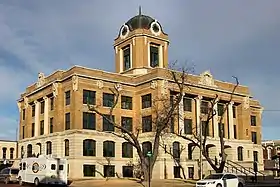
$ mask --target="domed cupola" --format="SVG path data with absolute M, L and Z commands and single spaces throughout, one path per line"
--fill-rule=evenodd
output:
M 141 11 L 141 7 L 139 7 L 139 14 L 135 16 L 130 19 L 124 24 L 120 28 L 118 36 L 115 40 L 115 44 L 114 44 L 116 55 L 116 71 L 119 73 L 133 74 L 137 74 L 141 72 L 140 74 L 147 73 L 150 68 L 160 67 L 163 68 L 168 66 L 167 51 L 168 43 L 169 45 L 168 35 L 163 32 L 161 24 L 155 19 L 147 15 L 143 15 Z

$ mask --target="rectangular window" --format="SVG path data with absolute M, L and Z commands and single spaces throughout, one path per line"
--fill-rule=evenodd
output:
M 142 117 L 142 130 L 143 134 L 145 132 L 151 132 L 152 130 L 152 116 L 151 115 L 149 116 Z
M 219 137 L 223 136 L 221 137 L 225 138 L 225 134 L 224 129 L 225 131 L 224 126 L 224 124 L 223 123 L 219 123 L 218 129 L 219 131 Z
M 132 110 L 132 97 L 126 96 L 121 96 L 121 108 L 124 109 Z
M 103 106 L 108 107 L 112 107 L 114 103 L 114 95 L 112 94 L 107 93 L 103 93 Z
M 130 46 L 128 46 L 124 48 L 123 51 L 123 71 L 127 70 L 131 68 L 130 55 Z
M 251 132 L 252 140 L 253 143 L 256 144 L 257 144 L 257 132 Z
M 25 137 L 25 126 L 22 126 L 22 139 L 26 138 Z
M 201 107 L 200 105 L 201 111 L 201 113 L 204 114 L 208 114 L 208 108 L 209 110 L 208 104 L 210 104 L 206 101 L 201 101 Z
M 175 132 L 174 127 L 175 122 L 174 117 L 173 115 L 170 120 L 170 133 L 174 133 Z
M 69 130 L 71 125 L 69 124 L 71 124 L 70 113 L 66 113 L 65 116 L 65 130 Z
M 222 104 L 217 104 L 218 116 L 222 116 L 224 112 L 224 105 Z
M 132 126 L 133 128 L 132 122 L 132 120 L 133 122 L 132 117 L 121 117 L 121 121 L 122 127 L 126 129 L 130 132 L 132 132 Z
M 209 136 L 210 132 L 209 134 L 209 124 L 207 124 L 207 121 L 203 121 L 201 122 L 202 126 L 202 135 L 205 136 Z
M 123 177 L 133 178 L 133 173 L 134 169 L 133 171 L 133 166 L 122 166 L 122 169 Z
M 50 100 L 50 110 L 53 110 L 54 108 L 54 97 L 51 97 Z
M 26 112 L 24 108 L 22 111 L 22 120 L 25 120 L 25 112 Z
M 147 94 L 147 95 L 142 96 L 142 109 L 151 107 L 152 103 L 152 95 L 151 94 Z
M 87 90 L 83 90 L 83 104 L 87 104 L 94 105 L 96 104 L 96 92 L 94 91 Z
M 232 106 L 233 114 L 233 118 L 236 118 L 236 106 Z
M 104 165 L 104 175 L 103 173 L 104 177 L 115 177 L 115 166 L 109 165 Z
M 43 135 L 44 133 L 44 120 L 40 121 L 40 135 Z
M 254 162 L 258 162 L 258 152 L 257 151 L 253 151 L 253 154 Z
M 155 67 L 159 66 L 159 46 L 155 45 L 151 45 L 150 48 L 150 67 Z
M 94 130 L 96 129 L 96 117 L 95 113 L 91 113 L 83 112 L 83 129 L 87 129 Z
M 44 113 L 45 103 L 43 100 L 41 103 L 40 101 L 40 113 L 43 114 Z
M 234 132 L 234 139 L 237 139 L 237 129 L 236 125 L 233 126 L 234 130 L 233 128 Z
M 256 126 L 256 116 L 251 115 L 251 126 Z
M 65 92 L 65 105 L 70 105 L 70 101 L 71 97 L 70 91 L 66 91 L 68 92 Z
M 106 119 L 106 118 L 110 119 L 110 115 L 105 115 L 105 117 L 103 117 L 103 131 L 107 131 L 114 132 L 114 125 L 112 124 L 107 120 Z M 113 123 L 115 121 L 114 116 L 112 116 L 113 119 Z
M 192 132 L 192 119 L 184 119 L 184 133 L 186 134 L 190 134 L 191 136 Z
M 95 165 L 83 165 L 83 173 L 84 177 L 95 177 Z
M 54 117 L 50 118 L 50 133 L 53 133 L 53 118 Z
M 35 135 L 35 123 L 32 123 L 31 136 L 34 137 Z
M 184 111 L 186 111 L 191 112 L 192 110 L 192 100 L 193 99 L 189 98 L 184 97 L 183 99 Z
M 33 104 L 32 107 L 32 117 L 36 116 L 35 115 L 35 104 Z

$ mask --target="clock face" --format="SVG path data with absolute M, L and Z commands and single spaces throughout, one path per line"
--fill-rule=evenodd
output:
M 156 21 L 154 21 L 151 25 L 150 31 L 155 35 L 157 36 L 160 35 L 161 31 L 161 29 L 159 23 Z
M 157 24 L 153 24 L 153 27 L 152 28 L 155 33 L 158 33 L 160 29 L 158 25 Z
M 127 27 L 123 27 L 121 35 L 122 34 L 124 37 L 126 35 L 128 31 Z
M 120 31 L 121 37 L 122 38 L 123 38 L 127 37 L 129 33 L 129 29 L 127 25 L 123 25 L 122 29 L 121 27 L 121 33 Z

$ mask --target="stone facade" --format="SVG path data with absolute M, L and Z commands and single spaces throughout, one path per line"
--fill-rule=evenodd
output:
M 273 158 L 276 157 L 278 154 L 278 157 L 279 157 L 280 153 L 280 140 L 264 140 L 266 141 L 262 141 L 264 165 L 264 169 L 267 173 L 271 173 L 276 176 L 279 176 L 279 171 L 276 171 L 280 169 L 279 164 L 279 158 L 277 158 Z
M 6 160 L 6 164 L 12 164 L 15 160 L 17 157 L 17 142 L 15 141 L 4 140 L 0 140 L 0 161 L 2 165 Z
M 142 116 L 152 115 L 151 107 L 143 108 L 142 96 L 151 94 L 151 100 L 157 96 L 169 96 L 172 91 L 177 91 L 175 82 L 170 76 L 168 68 L 168 36 L 164 33 L 160 24 L 149 16 L 137 15 L 120 28 L 119 36 L 115 39 L 116 73 L 76 66 L 64 71 L 59 70 L 46 77 L 42 72 L 38 76 L 38 81 L 27 88 L 18 101 L 20 113 L 20 126 L 19 155 L 25 157 L 34 154 L 50 154 L 69 158 L 69 178 L 83 178 L 88 171 L 95 170 L 95 177 L 102 177 L 106 165 L 114 166 L 114 171 L 120 177 L 124 176 L 123 167 L 137 162 L 137 154 L 133 149 L 133 158 L 123 158 L 122 144 L 124 140 L 109 133 L 103 132 L 104 124 L 102 117 L 89 111 L 87 104 L 89 102 L 98 107 L 101 113 L 109 113 L 110 108 L 106 99 L 110 98 L 111 88 L 119 89 L 121 95 L 131 99 L 130 103 L 120 99 L 113 112 L 116 123 L 121 124 L 124 116 L 132 119 L 133 132 L 141 125 Z M 263 168 L 261 140 L 261 114 L 262 108 L 259 102 L 253 99 L 247 86 L 239 85 L 234 93 L 232 101 L 223 120 L 225 133 L 226 149 L 229 159 L 246 167 L 251 167 L 255 157 L 259 163 L 259 169 Z M 199 75 L 188 75 L 185 91 L 189 109 L 185 111 L 183 107 L 180 107 L 179 115 L 191 120 L 194 126 L 200 125 L 201 107 L 201 103 L 214 98 L 217 93 L 219 97 L 219 103 L 228 102 L 235 84 L 215 80 L 209 70 Z M 195 148 L 190 159 L 188 148 L 189 142 L 177 137 L 171 133 L 166 133 L 165 144 L 171 148 L 176 141 L 187 149 L 181 153 L 181 162 L 184 167 L 188 178 L 198 178 L 198 160 L 199 150 Z M 174 178 L 174 168 L 175 164 L 171 156 L 165 153 L 164 149 L 160 149 L 160 153 L 153 172 L 153 178 Z M 209 137 L 207 141 L 211 158 L 219 157 L 219 141 L 218 124 L 219 116 L 214 118 L 209 128 Z M 104 141 L 114 142 L 114 155 L 109 158 L 103 156 Z M 94 156 L 83 156 L 87 150 L 84 149 L 85 144 L 94 142 Z M 175 119 L 174 132 L 180 132 L 184 127 L 184 120 Z M 152 132 L 146 132 L 139 135 L 140 142 L 150 141 L 153 136 Z M 205 173 L 212 171 L 210 167 L 204 160 L 204 169 Z M 254 133 L 255 144 L 251 141 Z M 238 154 L 243 156 L 238 159 Z M 91 100 L 87 100 L 90 96 Z M 119 132 L 116 128 L 115 132 Z

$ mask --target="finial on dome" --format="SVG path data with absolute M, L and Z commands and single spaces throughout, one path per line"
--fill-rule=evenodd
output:
M 139 15 L 142 15 L 141 6 L 139 6 Z

